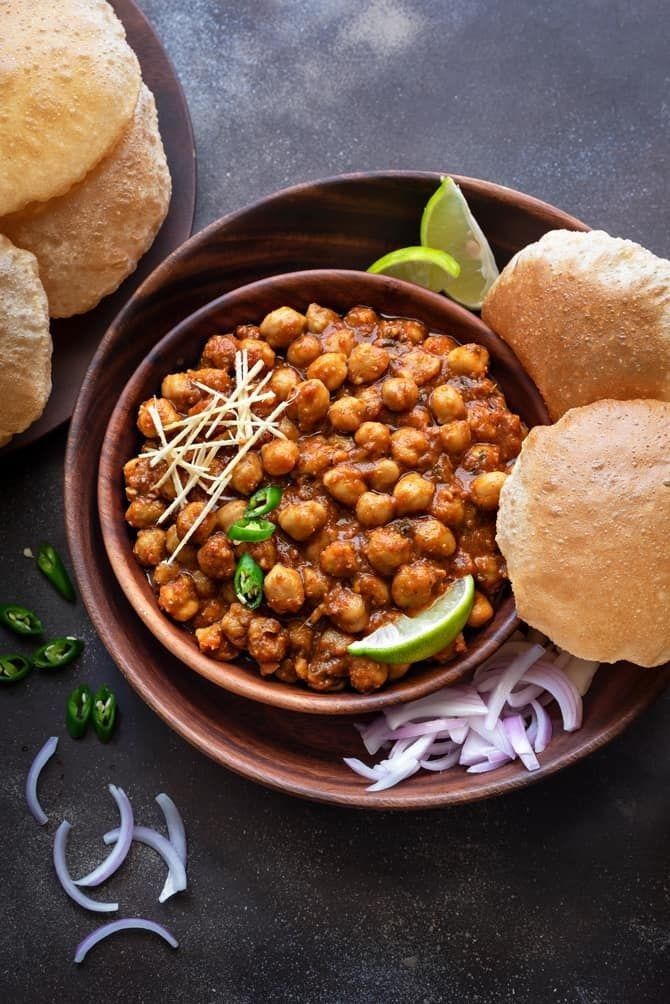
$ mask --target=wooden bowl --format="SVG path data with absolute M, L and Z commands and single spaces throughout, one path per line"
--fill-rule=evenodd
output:
M 464 677 L 492 653 L 515 629 L 517 622 L 512 596 L 507 591 L 490 622 L 472 637 L 467 654 L 444 665 L 421 665 L 397 682 L 367 696 L 353 692 L 321 693 L 260 675 L 254 667 L 217 662 L 200 651 L 193 635 L 171 621 L 159 608 L 149 582 L 132 551 L 133 538 L 123 517 L 126 504 L 122 473 L 124 463 L 138 452 L 141 442 L 134 420 L 139 404 L 154 394 L 166 374 L 195 363 L 205 342 L 213 332 L 231 330 L 240 323 L 259 323 L 267 312 L 286 304 L 304 312 L 312 301 L 344 313 L 356 304 L 365 304 L 386 315 L 411 317 L 422 320 L 432 331 L 451 335 L 461 342 L 478 342 L 486 347 L 492 359 L 491 372 L 500 385 L 512 410 L 530 427 L 550 420 L 538 391 L 522 369 L 513 352 L 478 317 L 444 297 L 396 279 L 353 271 L 322 270 L 293 273 L 267 278 L 217 298 L 178 324 L 145 357 L 119 396 L 104 437 L 100 461 L 98 490 L 100 523 L 109 560 L 126 597 L 152 633 L 177 658 L 214 683 L 241 696 L 286 709 L 317 714 L 361 714 L 417 698 Z

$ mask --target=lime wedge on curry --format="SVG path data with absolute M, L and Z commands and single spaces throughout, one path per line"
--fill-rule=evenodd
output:
M 474 581 L 471 574 L 455 581 L 433 604 L 415 617 L 400 616 L 395 622 L 383 625 L 363 639 L 357 640 L 347 647 L 351 655 L 364 656 L 379 662 L 396 664 L 417 662 L 429 658 L 439 652 L 453 641 L 465 625 L 471 610 L 474 598 Z
M 460 275 L 449 277 L 444 290 L 451 298 L 471 309 L 480 309 L 486 295 L 499 273 L 491 248 L 473 215 L 459 186 L 449 177 L 444 177 L 440 186 L 426 205 L 421 222 L 421 244 L 429 249 L 439 249 L 452 255 L 460 264 Z
M 387 275 L 419 285 L 438 293 L 446 290 L 449 283 L 455 280 L 460 270 L 458 262 L 447 252 L 419 246 L 400 248 L 384 256 L 373 263 L 368 269 L 369 273 Z

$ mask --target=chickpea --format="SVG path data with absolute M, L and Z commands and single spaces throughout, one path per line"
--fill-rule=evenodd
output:
M 295 411 L 299 427 L 304 431 L 314 427 L 326 416 L 330 405 L 330 395 L 328 389 L 321 380 L 311 379 L 303 382 L 298 385 L 292 407 Z
M 382 376 L 389 366 L 390 358 L 388 351 L 378 346 L 362 343 L 355 346 L 351 352 L 348 363 L 349 380 L 353 385 L 369 384 L 374 382 Z
M 453 533 L 436 518 L 428 518 L 420 521 L 414 526 L 414 539 L 418 550 L 433 557 L 445 559 L 449 557 L 455 552 L 457 545 Z
M 351 308 L 344 317 L 344 321 L 349 327 L 358 329 L 365 334 L 370 334 L 379 323 L 380 319 L 374 310 L 366 306 L 359 305 Z
M 363 693 L 369 693 L 381 687 L 387 681 L 389 674 L 389 667 L 383 663 L 375 662 L 369 658 L 351 656 L 349 674 L 352 687 L 357 691 Z
M 230 642 L 238 648 L 242 649 L 247 647 L 248 633 L 249 626 L 254 617 L 253 613 L 241 604 L 235 599 L 221 620 L 221 629 Z
M 436 491 L 430 509 L 431 514 L 438 518 L 441 522 L 450 527 L 456 528 L 462 525 L 465 515 L 465 508 L 463 500 L 455 495 L 451 487 L 444 485 L 439 485 Z
M 172 403 L 178 411 L 185 412 L 201 399 L 201 392 L 194 386 L 186 372 L 166 375 L 161 384 L 161 395 Z
M 447 336 L 441 335 L 430 335 L 425 341 L 423 346 L 426 351 L 438 356 L 447 356 L 451 350 L 457 346 L 457 342 L 453 339 Z
M 489 592 L 492 592 L 497 589 L 505 578 L 504 569 L 504 564 L 501 558 L 493 554 L 488 555 L 484 555 L 474 558 L 474 573 L 477 583 Z
M 306 560 L 318 566 L 320 560 L 321 554 L 335 538 L 336 532 L 330 525 L 313 536 L 302 550 Z
M 465 420 L 456 420 L 443 425 L 440 429 L 440 439 L 443 449 L 450 454 L 459 454 L 467 450 L 471 442 L 471 433 L 469 423 Z
M 159 606 L 173 619 L 180 622 L 185 622 L 195 617 L 199 609 L 199 601 L 193 580 L 189 574 L 182 572 L 173 580 L 160 587 L 158 599 Z
M 507 477 L 507 473 L 500 471 L 493 471 L 479 474 L 473 481 L 470 487 L 472 500 L 478 508 L 487 511 L 492 511 L 498 508 L 501 490 Z
M 441 360 L 437 357 L 421 348 L 411 350 L 396 361 L 394 368 L 396 375 L 404 378 L 411 379 L 420 387 L 437 376 L 441 368 Z
M 409 319 L 392 318 L 394 319 L 383 319 L 379 325 L 379 337 L 382 338 L 408 342 L 412 344 L 421 344 L 427 335 L 427 328 L 422 322 Z
M 161 500 L 148 497 L 140 496 L 130 503 L 125 513 L 125 518 L 129 525 L 136 529 L 144 529 L 152 526 L 157 523 L 159 518 L 166 509 L 165 503 Z
M 388 453 L 391 447 L 391 435 L 389 429 L 385 424 L 377 422 L 365 421 L 356 432 L 354 436 L 355 443 L 372 456 L 382 456 Z
M 239 341 L 246 338 L 252 338 L 258 340 L 262 338 L 260 329 L 257 325 L 251 324 L 244 324 L 242 325 L 238 325 L 235 330 L 235 335 Z
M 426 455 L 429 449 L 429 442 L 424 432 L 411 428 L 402 428 L 394 432 L 391 438 L 391 450 L 393 458 L 398 463 L 410 468 L 426 467 L 430 460 Z
M 392 488 L 400 476 L 400 469 L 397 463 L 391 459 L 381 459 L 376 463 L 372 469 L 367 475 L 367 479 L 372 489 L 378 492 L 385 492 Z
M 133 550 L 135 555 L 140 563 L 145 566 L 150 567 L 155 566 L 165 559 L 167 553 L 166 544 L 166 535 L 165 531 L 157 527 L 139 530 Z
M 347 377 L 347 359 L 344 354 L 335 352 L 327 352 L 313 361 L 308 368 L 307 375 L 309 379 L 319 379 L 331 392 L 339 388 L 345 381 Z
M 232 386 L 232 380 L 228 373 L 222 370 L 214 368 L 204 368 L 206 369 L 190 370 L 188 375 L 192 382 L 202 384 L 210 390 L 218 393 L 225 394 L 231 390 Z
M 298 541 L 305 541 L 325 525 L 327 518 L 327 509 L 322 503 L 315 501 L 305 501 L 303 502 L 291 503 L 280 509 L 278 517 L 279 524 L 286 534 Z
M 401 678 L 407 673 L 412 664 L 410 662 L 405 664 L 390 664 L 387 666 L 388 672 L 388 681 L 391 682 Z
M 197 594 L 200 599 L 211 599 L 217 595 L 219 588 L 219 583 L 204 573 L 199 568 L 191 572 L 191 576 L 194 583 Z
M 300 377 L 294 370 L 287 366 L 275 368 L 269 383 L 269 388 L 281 402 L 287 400 L 300 382 Z
M 295 613 L 302 607 L 305 599 L 305 593 L 303 583 L 299 572 L 282 564 L 276 564 L 268 573 L 264 581 L 264 592 L 267 603 L 274 611 L 280 614 Z
M 346 541 L 333 541 L 320 553 L 319 562 L 322 571 L 328 575 L 339 578 L 351 577 L 358 569 L 358 561 L 356 551 L 353 545 Z
M 151 413 L 155 408 L 162 428 L 179 420 L 179 414 L 172 402 L 164 398 L 151 398 L 141 403 L 138 413 L 137 426 L 140 432 L 149 439 L 158 435 L 158 430 Z
M 383 410 L 383 402 L 381 393 L 378 387 L 366 387 L 356 392 L 356 397 L 364 404 L 365 410 L 365 419 L 375 421 L 381 414 Z
M 288 625 L 289 643 L 290 650 L 295 653 L 302 655 L 309 655 L 312 647 L 313 637 L 313 630 L 305 624 L 294 622 Z
M 280 430 L 288 440 L 296 442 L 300 439 L 300 432 L 296 425 L 284 413 L 279 420 L 278 426 Z
M 201 515 L 207 503 L 197 501 L 186 504 L 176 517 L 176 530 L 180 541 L 189 532 L 192 526 Z M 217 524 L 217 512 L 209 512 L 189 539 L 194 543 L 203 544 L 214 531 Z
M 238 554 L 247 553 L 254 559 L 264 572 L 268 572 L 277 562 L 277 549 L 274 536 L 263 541 L 253 542 L 245 542 L 237 545 L 237 550 Z
M 201 651 L 214 659 L 225 658 L 230 651 L 229 642 L 224 639 L 220 623 L 213 623 L 208 625 L 198 627 L 195 632 L 196 640 Z M 222 646 L 226 655 L 220 655 Z
M 432 424 L 432 416 L 429 410 L 423 405 L 417 405 L 407 413 L 399 415 L 397 421 L 399 426 L 403 428 L 412 428 L 426 431 Z
M 332 449 L 325 437 L 321 435 L 315 435 L 303 440 L 300 444 L 300 454 L 297 467 L 299 475 L 317 476 L 331 466 L 332 458 Z
M 255 365 L 259 360 L 263 361 L 265 371 L 271 370 L 274 366 L 276 357 L 274 351 L 267 342 L 254 338 L 246 338 L 241 340 L 240 345 L 240 350 L 246 350 L 248 357 L 249 368 Z
M 415 473 L 409 473 L 401 478 L 393 489 L 393 496 L 396 500 L 397 510 L 400 515 L 428 511 L 432 500 L 435 489 L 433 483 Z
M 305 594 L 306 598 L 311 602 L 315 603 L 319 603 L 327 593 L 329 585 L 327 577 L 317 568 L 311 565 L 306 565 L 301 571 Z
M 266 339 L 269 344 L 275 348 L 285 348 L 289 345 L 304 332 L 307 325 L 307 320 L 305 316 L 292 308 L 287 306 L 283 306 L 269 313 L 260 324 L 260 330 L 262 337 Z
M 353 589 L 363 597 L 369 607 L 380 609 L 390 604 L 390 590 L 382 578 L 370 573 L 364 573 L 355 577 L 353 584 Z
M 208 627 L 220 621 L 226 611 L 226 606 L 220 598 L 209 598 L 200 604 L 199 611 L 194 621 L 194 626 L 196 630 Z
M 327 595 L 323 604 L 324 611 L 340 630 L 350 633 L 358 633 L 365 630 L 369 621 L 369 615 L 363 598 L 348 588 L 336 586 Z
M 249 495 L 253 493 L 260 484 L 263 479 L 263 466 L 259 457 L 256 453 L 249 452 L 238 462 L 232 473 L 230 483 L 234 490 L 243 495 Z
M 227 370 L 232 370 L 234 366 L 235 354 L 239 347 L 237 339 L 231 334 L 215 335 L 209 338 L 204 348 L 201 360 L 202 366 Z
M 336 501 L 351 507 L 355 506 L 359 498 L 366 490 L 366 486 L 360 473 L 357 469 L 340 465 L 326 472 L 323 477 L 323 483 L 328 492 Z
M 467 470 L 472 472 L 493 471 L 500 465 L 500 451 L 496 445 L 480 443 L 473 446 L 468 450 L 462 460 L 462 466 Z
M 419 391 L 417 384 L 411 379 L 404 377 L 391 377 L 384 381 L 381 392 L 384 405 L 393 412 L 403 412 L 411 410 L 418 401 Z
M 359 522 L 366 527 L 382 526 L 392 520 L 395 514 L 395 501 L 391 495 L 367 491 L 358 500 L 356 507 L 356 514 Z
M 338 352 L 343 354 L 348 358 L 356 344 L 356 339 L 353 331 L 345 326 L 340 326 L 324 335 L 322 339 L 322 348 L 324 352 Z
M 261 448 L 261 458 L 264 469 L 270 476 L 282 476 L 293 470 L 299 458 L 300 451 L 297 443 L 283 440 L 273 440 Z
M 259 616 L 254 616 L 249 625 L 247 642 L 249 654 L 258 662 L 262 674 L 267 675 L 275 671 L 286 654 L 288 647 L 288 633 L 276 619 Z
M 179 544 L 180 539 L 177 530 L 176 524 L 172 524 L 166 532 L 166 549 L 171 555 L 176 549 Z
M 493 607 L 489 601 L 480 591 L 476 590 L 473 603 L 467 623 L 471 627 L 476 628 L 481 626 L 492 618 L 494 613 Z
M 397 568 L 409 561 L 411 553 L 411 541 L 396 530 L 388 528 L 379 528 L 371 531 L 365 549 L 368 560 L 375 570 L 381 574 L 388 576 L 393 574 Z
M 340 321 L 340 317 L 335 311 L 322 307 L 315 303 L 311 303 L 308 307 L 306 313 L 306 318 L 308 330 L 317 334 L 322 333 L 329 325 Z
M 208 538 L 202 545 L 197 553 L 198 566 L 203 573 L 213 579 L 226 579 L 232 577 L 235 567 L 235 559 L 233 549 L 226 534 L 218 531 Z
M 217 513 L 217 524 L 220 529 L 227 532 L 233 524 L 242 518 L 246 510 L 247 504 L 245 500 L 236 500 L 225 503 Z
M 164 465 L 159 475 L 159 466 L 152 468 L 149 457 L 140 456 L 131 459 L 124 466 L 123 472 L 126 485 L 126 497 L 131 501 L 139 495 L 148 494 L 153 489 L 156 482 L 167 469 Z
M 350 396 L 344 396 L 335 401 L 329 408 L 328 415 L 331 424 L 336 431 L 349 433 L 355 432 L 360 426 L 363 421 L 365 413 L 365 404 L 358 399 Z
M 166 561 L 162 561 L 154 570 L 153 575 L 153 581 L 156 586 L 161 586 L 176 579 L 179 574 L 181 574 L 181 570 L 177 564 L 171 564 Z
M 288 347 L 286 355 L 287 362 L 300 369 L 304 369 L 320 356 L 322 352 L 322 347 L 318 338 L 311 334 L 304 334 L 299 337 Z
M 405 609 L 418 609 L 430 603 L 436 588 L 446 577 L 446 573 L 427 562 L 419 561 L 400 568 L 394 576 L 391 588 L 392 597 L 396 605 Z
M 445 384 L 437 387 L 432 393 L 430 399 L 430 407 L 437 421 L 441 424 L 464 418 L 466 414 L 465 404 L 461 394 L 457 388 Z
M 489 364 L 489 352 L 482 346 L 475 343 L 471 343 L 458 346 L 450 351 L 447 357 L 450 371 L 454 374 L 472 377 L 481 377 L 485 375 Z

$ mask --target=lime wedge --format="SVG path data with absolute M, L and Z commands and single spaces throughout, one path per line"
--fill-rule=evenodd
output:
M 438 293 L 446 290 L 449 283 L 457 277 L 460 271 L 458 263 L 446 252 L 418 246 L 399 249 L 384 256 L 373 263 L 368 269 L 369 273 L 391 276 L 422 286 Z
M 486 294 L 499 274 L 492 251 L 480 227 L 474 218 L 458 185 L 449 177 L 444 177 L 440 186 L 426 205 L 421 222 L 421 242 L 426 248 L 443 250 L 453 256 L 460 264 L 460 274 L 448 280 L 444 291 L 453 299 L 471 309 L 480 309 Z
M 435 655 L 453 641 L 465 625 L 473 604 L 474 596 L 474 582 L 471 574 L 455 581 L 430 607 L 414 617 L 401 616 L 393 623 L 385 624 L 366 637 L 348 645 L 348 652 L 353 655 L 365 656 L 379 662 L 395 664 L 421 661 Z

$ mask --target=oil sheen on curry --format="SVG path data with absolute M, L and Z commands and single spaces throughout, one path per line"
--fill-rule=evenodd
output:
M 501 486 L 518 453 L 526 431 L 489 374 L 489 353 L 479 344 L 460 345 L 448 335 L 432 333 L 418 320 L 382 316 L 366 306 L 355 306 L 344 315 L 312 303 L 304 315 L 287 306 L 268 313 L 259 326 L 247 324 L 208 338 L 197 368 L 165 375 L 159 395 L 141 404 L 136 425 L 146 442 L 124 469 L 128 507 L 125 518 L 136 533 L 134 553 L 149 576 L 162 611 L 192 632 L 201 651 L 219 662 L 251 658 L 262 675 L 321 691 L 373 691 L 407 673 L 409 665 L 392 666 L 348 654 L 347 645 L 402 613 L 412 616 L 428 606 L 457 578 L 472 573 L 478 586 L 466 633 L 487 623 L 507 572 L 495 542 L 495 518 Z M 467 648 L 462 634 L 436 660 L 445 661 Z

